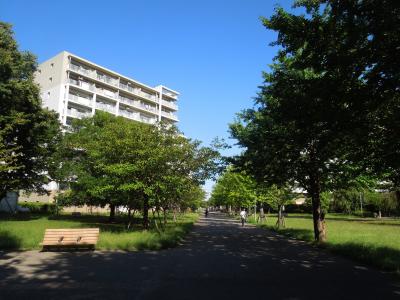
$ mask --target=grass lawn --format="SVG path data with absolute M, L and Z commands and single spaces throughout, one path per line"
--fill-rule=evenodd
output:
M 385 219 L 361 218 L 335 214 L 331 214 L 326 217 L 327 234 L 328 240 L 325 246 L 334 252 L 339 253 L 365 263 L 387 270 L 395 271 L 400 274 L 400 219 Z M 313 229 L 312 216 L 305 214 L 290 214 L 285 218 L 286 228 L 278 230 L 280 233 L 303 240 L 313 242 Z M 276 216 L 270 215 L 262 226 L 275 230 Z M 254 218 L 250 217 L 250 221 Z
M 45 228 L 75 228 L 96 227 L 100 227 L 100 234 L 96 249 L 119 250 L 127 250 L 132 251 L 146 249 L 156 250 L 173 246 L 177 244 L 185 235 L 190 229 L 199 216 L 195 213 L 188 213 L 178 217 L 176 224 L 170 219 L 164 231 L 160 233 L 154 229 L 143 231 L 138 219 L 136 224 L 129 230 L 127 230 L 124 223 L 117 219 L 117 223 L 108 223 L 108 216 L 103 216 L 85 215 L 77 217 L 73 217 L 69 215 L 51 216 L 36 215 L 16 216 L 11 217 L 6 215 L 0 215 L 0 249 L 15 250 L 20 250 L 41 249 L 40 244 L 43 239 Z

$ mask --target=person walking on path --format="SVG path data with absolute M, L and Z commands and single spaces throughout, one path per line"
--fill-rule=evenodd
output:
M 242 209 L 240 213 L 240 216 L 242 225 L 243 227 L 246 219 L 246 213 L 245 209 Z

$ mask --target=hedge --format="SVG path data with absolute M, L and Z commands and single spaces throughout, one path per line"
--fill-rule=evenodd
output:
M 55 203 L 32 202 L 19 202 L 18 205 L 25 208 L 29 208 L 29 209 L 31 213 L 44 214 L 52 214 L 56 213 L 56 210 L 57 208 L 55 204 Z

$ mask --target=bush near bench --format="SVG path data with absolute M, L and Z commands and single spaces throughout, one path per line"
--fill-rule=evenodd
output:
M 56 213 L 57 208 L 55 204 L 53 203 L 33 202 L 19 202 L 18 205 L 25 208 L 29 208 L 29 209 L 31 213 L 40 214 L 52 214 Z

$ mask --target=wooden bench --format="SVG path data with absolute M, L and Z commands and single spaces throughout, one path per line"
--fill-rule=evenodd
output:
M 77 229 L 46 229 L 43 241 L 41 244 L 43 246 L 43 250 L 48 249 L 53 249 L 76 248 L 85 248 L 94 249 L 98 239 L 99 235 L 99 228 L 81 228 Z

